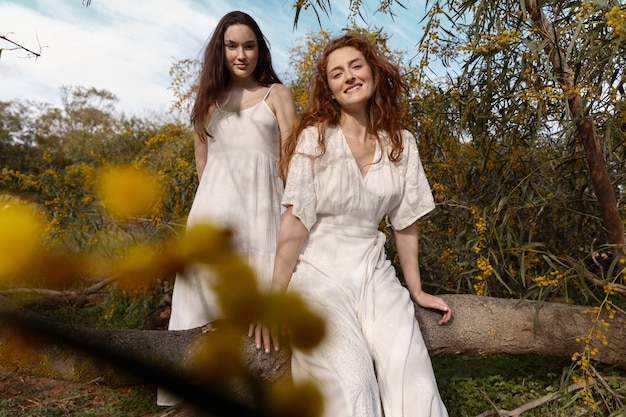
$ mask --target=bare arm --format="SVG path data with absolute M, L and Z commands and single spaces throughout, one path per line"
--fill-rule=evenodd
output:
M 206 141 L 202 141 L 200 137 L 197 132 L 194 132 L 194 142 L 196 170 L 197 170 L 198 180 L 200 180 L 207 162 L 207 158 L 208 146 Z M 209 109 L 209 120 L 215 109 L 215 106 L 211 106 Z
M 303 244 L 305 239 L 308 234 L 308 230 L 300 220 L 292 212 L 292 206 L 288 206 L 283 216 L 281 222 L 277 244 L 276 255 L 270 292 L 284 293 L 287 288 L 294 270 Z M 276 328 L 271 331 L 267 325 L 262 327 L 258 325 L 250 328 L 250 337 L 254 332 L 256 346 L 258 350 L 263 346 L 266 353 L 270 352 L 271 339 L 273 339 L 275 351 L 279 349 L 279 340 Z
M 278 240 L 271 291 L 276 292 L 284 292 L 287 288 L 303 242 L 308 232 L 300 220 L 292 214 L 292 208 L 290 205 L 286 210 L 281 221 Z M 276 117 L 280 136 L 280 156 L 282 157 L 284 144 L 291 133 L 296 114 L 295 107 L 290 90 L 282 84 L 276 84 L 265 101 Z M 270 352 L 270 328 L 259 323 L 251 323 L 249 330 L 249 336 L 255 336 L 256 349 L 261 349 L 262 343 L 266 353 Z M 272 333 L 275 349 L 278 350 L 279 346 L 278 336 L 273 328 Z
M 267 99 L 267 104 L 274 113 L 277 119 L 280 132 L 281 150 L 281 156 L 282 154 L 282 149 L 286 139 L 288 138 L 291 133 L 296 114 L 295 105 L 290 90 L 285 86 L 281 84 L 276 84 Z
M 422 307 L 440 310 L 443 314 L 439 324 L 443 324 L 449 321 L 452 314 L 451 310 L 445 301 L 439 297 L 426 293 L 422 290 L 421 279 L 419 267 L 418 251 L 419 235 L 416 223 L 413 224 L 404 229 L 395 231 L 394 233 L 396 241 L 397 250 L 405 280 L 411 296 L 416 303 Z
M 203 172 L 206 165 L 207 159 L 207 143 L 200 140 L 200 137 L 195 133 L 194 136 L 195 161 L 197 170 L 198 180 L 200 180 Z
M 275 262 L 271 287 L 271 292 L 285 292 L 289 283 L 303 244 L 308 232 L 306 228 L 299 218 L 293 215 L 292 206 L 288 206 L 283 216 L 281 222 L 277 245 Z

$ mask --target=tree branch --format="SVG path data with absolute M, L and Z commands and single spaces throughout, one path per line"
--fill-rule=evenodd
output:
M 503 417 L 518 417 L 523 413 L 546 403 L 560 398 L 563 394 L 562 392 L 557 392 L 548 394 L 520 406 L 511 411 L 498 409 L 492 401 L 487 396 L 484 390 L 480 390 L 487 401 L 493 408 L 475 417 L 486 417 L 496 414 Z M 602 383 L 606 386 L 605 380 L 620 380 L 624 378 L 616 377 L 603 378 L 599 377 L 585 382 L 576 383 L 568 386 L 565 390 L 568 393 L 598 384 L 598 383 Z
M 96 293 L 118 279 L 115 277 L 111 277 L 106 279 L 100 280 L 92 286 L 78 290 L 68 291 L 59 291 L 47 289 L 25 288 L 16 288 L 4 290 L 0 290 L 0 296 L 34 296 L 39 298 L 33 301 L 31 304 L 46 304 L 71 303 L 75 304 L 81 300 L 85 300 L 88 296 Z
M 25 51 L 32 56 L 36 57 L 34 58 L 39 58 L 41 55 L 41 46 L 39 46 L 39 52 L 32 51 L 32 50 L 8 38 L 4 35 L 0 35 L 0 40 L 3 40 L 15 46 L 16 47 L 8 49 L 4 48 L 4 49 L 0 48 L 0 55 L 3 50 L 21 50 Z

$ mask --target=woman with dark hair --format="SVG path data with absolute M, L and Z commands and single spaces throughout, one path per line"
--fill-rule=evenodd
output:
M 282 142 L 290 133 L 295 115 L 295 107 L 290 91 L 280 81 L 273 69 L 268 45 L 257 23 L 246 13 L 235 10 L 222 17 L 207 44 L 198 81 L 198 88 L 190 120 L 195 130 L 195 159 L 199 183 L 187 221 L 188 228 L 201 223 L 215 224 L 232 230 L 235 248 L 255 270 L 261 290 L 267 291 L 271 280 L 280 215 L 280 203 L 283 192 L 283 182 L 278 172 L 278 164 Z M 177 275 L 174 285 L 169 330 L 180 330 L 199 327 L 223 316 L 212 285 L 212 271 L 204 266 L 196 265 Z M 181 402 L 178 398 L 160 389 L 157 401 L 159 405 L 171 405 Z
M 447 416 L 447 411 L 440 397 L 430 359 L 414 314 L 414 304 L 442 312 L 439 324 L 449 322 L 452 312 L 445 300 L 422 291 L 418 259 L 418 232 L 416 221 L 436 207 L 420 160 L 415 138 L 401 124 L 407 112 L 399 99 L 404 90 L 398 69 L 381 55 L 373 44 L 364 38 L 347 35 L 333 40 L 325 47 L 314 76 L 307 109 L 297 120 L 281 161 L 281 172 L 286 178 L 282 217 L 271 291 L 297 291 L 327 322 L 327 333 L 323 343 L 310 351 L 293 349 L 292 368 L 294 381 L 314 380 L 321 389 L 325 402 L 324 416 L 376 417 Z M 394 228 L 398 255 L 408 289 L 402 286 L 384 250 L 385 236 L 377 228 L 385 215 Z M 256 337 L 265 347 L 279 349 L 276 328 L 265 328 Z
M 237 110 L 237 97 L 229 97 L 235 93 L 241 94 L 240 88 L 234 88 L 233 83 L 239 84 L 243 81 L 250 82 L 252 88 L 266 88 L 273 84 L 282 84 L 273 68 L 270 51 L 266 40 L 255 20 L 248 14 L 238 11 L 233 11 L 223 16 L 216 27 L 205 49 L 201 71 L 198 78 L 198 90 L 192 112 L 191 121 L 197 134 L 204 142 L 210 134 L 207 130 L 207 124 L 212 114 L 216 104 L 225 99 L 230 98 L 230 108 Z M 240 62 L 228 62 L 233 59 L 237 60 L 237 55 L 229 56 L 230 52 L 235 50 L 231 39 L 226 36 L 227 32 L 233 32 L 239 28 L 247 33 L 249 44 L 242 46 L 246 49 L 238 52 L 253 51 L 255 56 L 250 56 L 250 65 L 243 74 L 235 70 Z M 287 88 L 277 88 L 276 95 L 282 94 L 287 101 L 286 105 L 289 107 L 291 95 Z

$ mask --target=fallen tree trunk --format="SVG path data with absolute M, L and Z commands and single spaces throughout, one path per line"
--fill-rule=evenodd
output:
M 93 329 L 54 321 L 22 308 L 14 308 L 7 299 L 0 298 L 0 311 L 2 320 L 14 326 L 0 326 L 0 360 L 6 370 L 67 380 L 90 381 L 96 379 L 110 385 L 136 384 L 138 375 L 182 392 L 180 381 L 188 381 L 192 357 L 192 344 L 200 338 L 211 338 L 215 330 L 220 332 L 227 323 L 218 323 L 212 328 L 172 331 Z M 579 306 L 563 304 L 501 299 L 468 295 L 442 295 L 453 309 L 453 318 L 448 325 L 437 326 L 438 313 L 418 308 L 416 314 L 431 356 L 457 355 L 482 356 L 497 354 L 526 354 L 547 356 L 570 357 L 576 352 L 582 352 L 585 346 L 575 339 L 593 333 L 594 319 Z M 261 383 L 275 383 L 289 376 L 289 352 L 285 350 L 267 355 L 256 351 L 251 340 L 245 336 L 245 329 L 240 329 L 242 352 L 249 370 Z M 613 319 L 605 318 L 610 325 L 601 329 L 609 344 L 604 347 L 599 339 L 593 339 L 590 348 L 599 348 L 594 360 L 626 370 L 626 316 L 617 314 Z M 24 338 L 15 335 L 15 328 L 25 330 L 32 343 L 24 343 Z M 237 398 L 249 396 L 247 387 L 234 388 Z
M 590 349 L 597 348 L 599 352 L 593 357 L 598 362 L 615 366 L 626 371 L 626 316 L 618 313 L 613 319 L 608 319 L 608 312 L 604 311 L 597 319 L 604 320 L 608 325 L 608 329 L 599 323 L 594 327 L 595 316 L 587 312 L 585 307 L 567 304 L 506 299 L 466 295 L 442 295 L 453 309 L 453 320 L 449 326 L 440 327 L 436 323 L 437 314 L 421 309 L 417 309 L 417 316 L 428 348 L 431 356 L 459 355 L 474 356 L 485 356 L 497 354 L 532 355 L 564 357 L 570 357 L 576 352 L 582 352 L 585 346 L 582 342 L 577 342 L 576 338 L 589 336 L 597 331 L 606 337 L 608 343 L 605 347 L 599 338 L 591 338 Z
M 158 385 L 178 394 L 187 401 L 184 408 L 174 414 L 170 413 L 169 417 L 213 417 L 221 415 L 244 415 L 252 417 L 262 417 L 267 415 L 258 407 L 264 388 L 289 381 L 289 364 L 290 354 L 288 349 L 269 355 L 259 352 L 245 335 L 246 329 L 236 329 L 241 335 L 242 356 L 247 373 L 233 382 L 220 387 L 214 385 L 209 387 L 191 372 L 195 344 L 199 341 L 209 341 L 218 332 L 233 330 L 233 324 L 219 321 L 203 327 L 181 331 L 106 329 L 95 329 L 51 319 L 27 309 L 19 307 L 4 297 L 0 296 L 0 370 L 56 379 L 83 382 L 97 382 L 116 387 L 147 383 Z M 204 412 L 211 409 L 211 415 Z

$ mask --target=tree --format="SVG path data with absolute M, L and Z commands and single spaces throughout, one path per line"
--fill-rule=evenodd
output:
M 28 106 L 23 103 L 12 103 L 0 102 L 0 165 L 9 169 L 13 169 L 23 171 L 30 171 L 30 166 L 29 162 L 32 150 L 31 143 L 31 136 L 25 123 L 28 119 L 29 111 Z
M 545 43 L 544 50 L 552 67 L 552 71 L 566 95 L 571 120 L 576 127 L 577 133 L 584 150 L 591 179 L 607 234 L 609 244 L 626 246 L 623 223 L 618 209 L 612 182 L 609 177 L 608 171 L 603 151 L 597 138 L 596 127 L 592 116 L 586 108 L 580 90 L 576 85 L 585 83 L 582 76 L 576 76 L 570 67 L 566 51 L 572 46 L 580 51 L 581 47 L 575 44 L 582 42 L 605 41 L 612 44 L 615 34 L 609 22 L 597 25 L 594 21 L 597 16 L 612 13 L 604 8 L 596 10 L 584 3 L 581 8 L 551 9 L 554 19 L 574 20 L 580 14 L 577 24 L 563 27 L 559 32 L 572 33 L 569 44 L 562 45 L 562 37 L 557 36 L 555 29 L 556 23 L 549 21 L 539 3 L 534 0 L 525 0 L 524 5 L 541 39 Z M 595 72 L 589 67 L 592 62 L 605 61 L 610 67 L 613 62 L 618 65 L 621 58 L 614 52 L 623 52 L 623 48 L 618 41 L 616 50 L 610 51 L 611 45 L 603 45 L 599 48 L 588 44 L 589 54 L 583 54 L 584 58 L 577 62 L 573 59 L 575 65 L 580 66 L 579 71 L 586 72 L 591 69 L 592 78 L 602 86 L 596 93 L 602 95 L 602 89 L 607 88 L 614 91 L 618 87 L 615 82 L 619 76 L 619 85 L 626 75 L 615 74 L 612 70 Z M 592 34 L 588 40 L 579 39 L 574 32 L 580 28 L 584 28 Z M 614 251 L 619 257 L 619 247 Z M 621 10 L 618 7 L 610 10 Z M 594 31 L 600 32 L 597 36 Z
M 118 250 L 109 245 L 125 236 L 129 243 L 145 233 L 157 239 L 177 233 L 189 209 L 196 184 L 196 178 L 193 163 L 193 144 L 190 129 L 164 120 L 127 117 L 115 111 L 115 96 L 108 91 L 75 87 L 63 87 L 63 108 L 56 108 L 35 103 L 12 102 L 2 106 L 2 120 L 0 124 L 0 143 L 7 148 L 6 156 L 10 158 L 0 171 L 0 191 L 22 197 L 43 206 L 50 221 L 51 245 L 58 244 L 80 250 L 106 250 L 110 254 Z M 163 198 L 162 202 L 155 206 L 150 218 L 137 222 L 130 231 L 102 212 L 101 204 L 96 197 L 96 180 L 100 172 L 110 167 L 130 164 L 150 171 L 161 184 L 164 194 L 177 198 Z
M 625 245 L 623 225 L 615 196 L 614 186 L 609 176 L 605 155 L 611 156 L 614 140 L 611 133 L 599 139 L 596 122 L 614 124 L 612 119 L 620 116 L 620 103 L 615 98 L 623 77 L 616 68 L 623 68 L 623 42 L 608 18 L 612 10 L 619 10 L 619 5 L 612 9 L 609 3 L 594 6 L 590 3 L 542 6 L 534 1 L 526 1 L 521 10 L 519 3 L 471 1 L 463 4 L 455 16 L 470 16 L 473 20 L 468 25 L 459 25 L 458 20 L 451 20 L 453 25 L 464 28 L 468 38 L 467 46 L 461 46 L 469 55 L 464 68 L 465 76 L 483 70 L 488 94 L 505 105 L 515 106 L 520 103 L 527 110 L 519 98 L 527 102 L 531 93 L 541 103 L 551 101 L 550 112 L 539 116 L 562 126 L 564 138 L 578 139 L 584 150 L 592 186 L 597 199 L 608 242 L 619 252 L 619 245 Z M 438 19 L 440 3 L 436 3 L 431 10 L 431 21 Z M 489 100 L 483 108 L 487 111 L 496 103 Z M 510 120 L 517 112 L 507 112 L 504 121 Z M 451 2 L 445 5 L 454 11 L 454 6 Z

